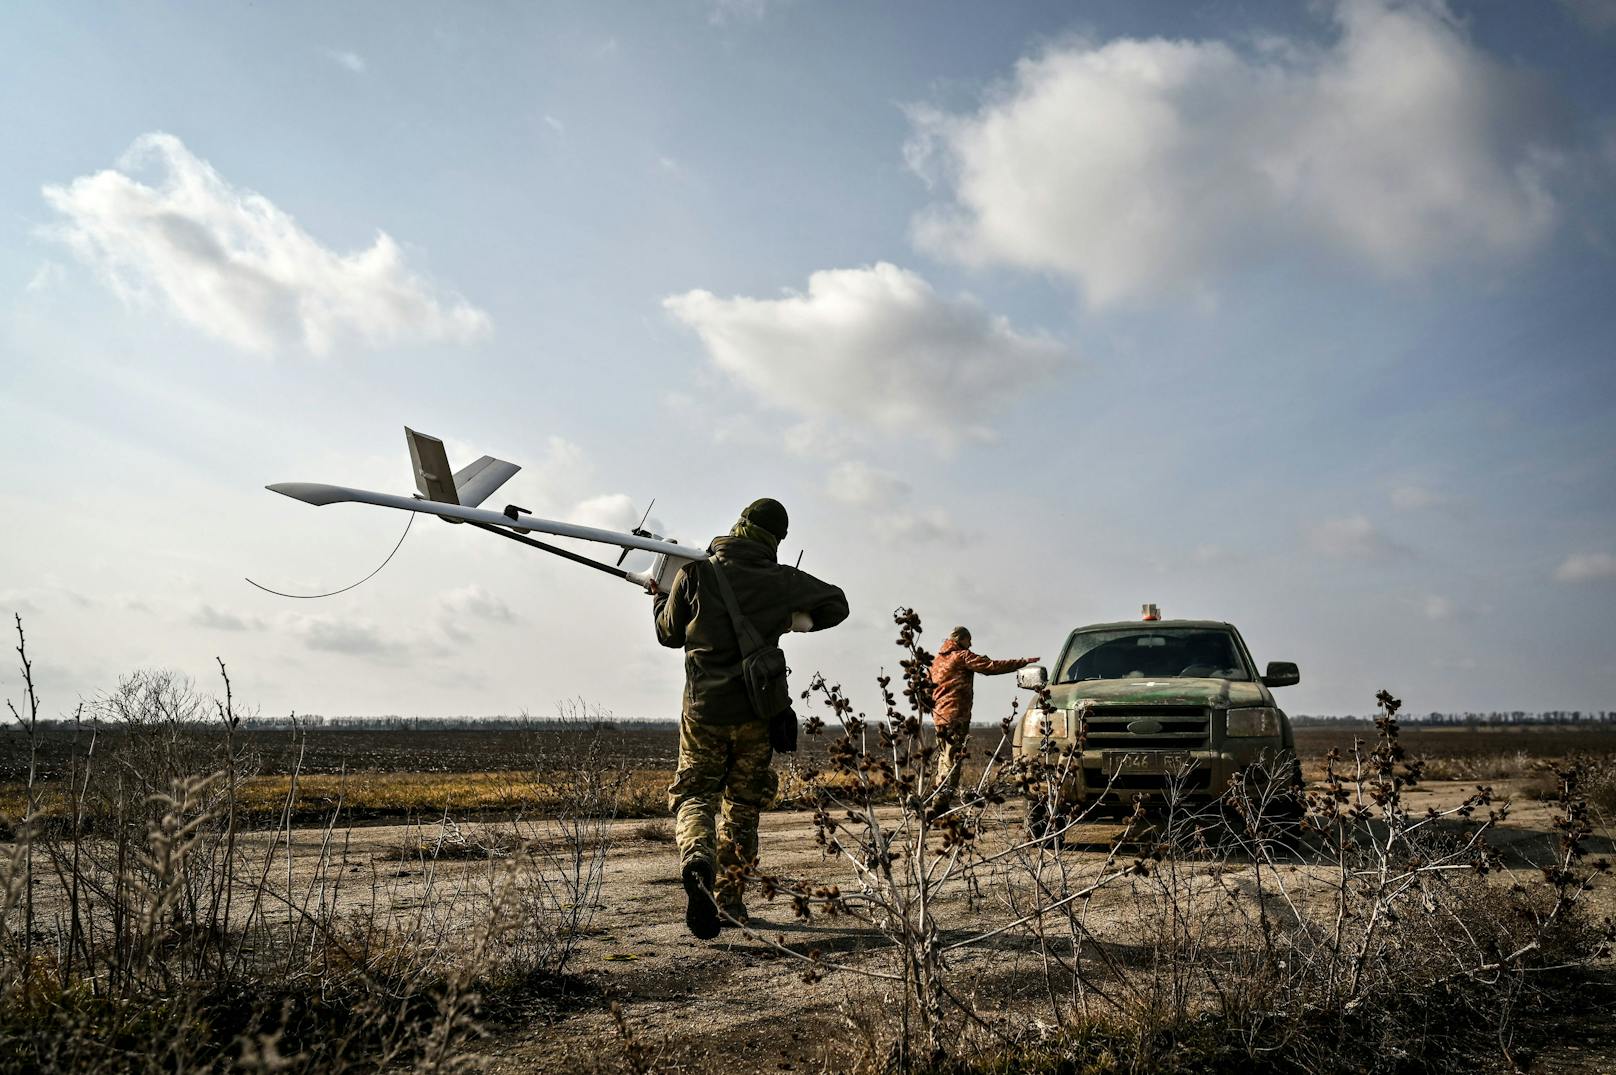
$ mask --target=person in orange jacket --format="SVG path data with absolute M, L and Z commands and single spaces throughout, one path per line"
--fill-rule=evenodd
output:
M 932 688 L 932 713 L 939 745 L 937 779 L 939 786 L 946 783 L 950 793 L 957 790 L 961 779 L 974 699 L 974 678 L 976 674 L 993 675 L 1006 674 L 1037 662 L 1038 656 L 997 661 L 971 651 L 972 635 L 966 627 L 955 627 L 940 648 L 930 666 L 930 680 Z

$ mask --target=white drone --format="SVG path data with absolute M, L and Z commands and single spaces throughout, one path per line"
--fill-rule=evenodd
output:
M 315 506 L 343 503 L 367 504 L 438 516 L 448 523 L 467 524 L 618 577 L 644 588 L 653 583 L 667 593 L 679 569 L 688 562 L 705 558 L 705 553 L 644 530 L 644 522 L 627 533 L 540 518 L 515 505 L 508 505 L 499 513 L 477 507 L 520 470 L 520 466 L 485 455 L 452 474 L 442 440 L 404 428 L 419 493 L 412 497 L 319 483 L 292 482 L 267 485 L 267 489 Z M 614 566 L 529 537 L 534 532 L 615 546 L 623 550 Z M 656 554 L 652 567 L 645 573 L 622 569 L 621 565 L 631 550 Z

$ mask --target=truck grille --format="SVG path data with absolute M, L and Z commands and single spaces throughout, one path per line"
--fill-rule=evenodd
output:
M 1174 705 L 1095 705 L 1087 711 L 1086 749 L 1201 749 L 1209 744 L 1211 711 L 1205 707 Z M 1127 727 L 1135 721 L 1155 720 L 1161 726 L 1159 731 L 1144 733 L 1130 732 Z

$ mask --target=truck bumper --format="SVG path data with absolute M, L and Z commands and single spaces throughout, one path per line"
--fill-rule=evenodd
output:
M 1165 757 L 1162 751 L 1138 751 L 1092 750 L 1072 755 L 1060 775 L 1060 799 L 1067 804 L 1088 803 L 1104 800 L 1131 802 L 1137 797 L 1150 801 L 1177 799 L 1213 800 L 1223 795 L 1235 773 L 1245 770 L 1250 775 L 1261 773 L 1263 778 L 1288 784 L 1294 779 L 1294 754 L 1275 743 L 1262 748 L 1260 760 L 1251 750 L 1237 754 L 1212 748 L 1169 753 L 1180 756 Z

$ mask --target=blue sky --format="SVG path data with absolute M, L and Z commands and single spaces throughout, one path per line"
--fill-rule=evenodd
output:
M 271 480 L 322 480 L 409 491 L 403 424 L 444 436 L 455 459 L 490 452 L 526 466 L 498 499 L 597 524 L 631 524 L 652 496 L 666 532 L 702 543 L 757 495 L 779 496 L 794 515 L 785 554 L 847 589 L 856 612 L 843 629 L 791 641 L 794 668 L 822 668 L 871 701 L 894 606 L 914 604 L 934 630 L 966 622 L 990 655 L 1052 654 L 1070 626 L 1133 616 L 1141 602 L 1240 625 L 1260 660 L 1296 659 L 1304 680 L 1284 696 L 1292 712 L 1363 712 L 1383 685 L 1414 709 L 1616 708 L 1616 315 L 1611 311 L 1616 153 L 1616 6 L 1606 2 L 887 4 L 699 0 L 667 4 L 10 6 L 0 17 L 0 103 L 15 151 L 0 158 L 0 446 L 13 463 L 1 493 L 0 606 L 26 618 L 48 703 L 60 711 L 138 666 L 170 665 L 204 680 L 222 655 L 241 693 L 269 712 L 540 713 L 579 695 L 629 715 L 675 715 L 681 663 L 654 645 L 643 597 L 623 585 L 453 527 L 418 526 L 386 573 L 339 599 L 289 603 L 245 585 L 331 590 L 368 572 L 396 539 L 401 519 L 373 509 L 304 507 L 262 491 Z M 995 714 L 1014 693 L 998 681 L 980 707 Z

